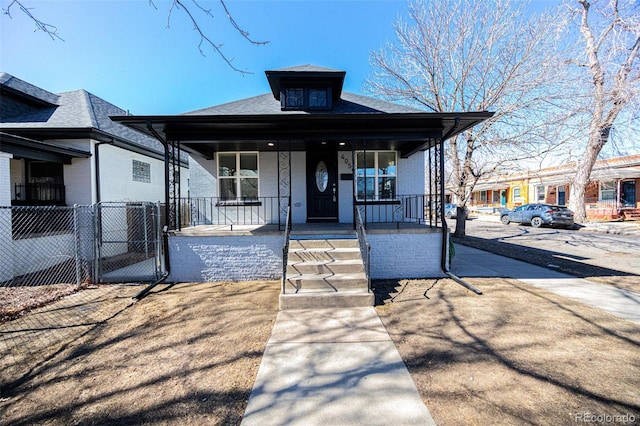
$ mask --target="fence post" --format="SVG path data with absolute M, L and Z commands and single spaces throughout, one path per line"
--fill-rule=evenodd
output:
M 94 219 L 93 223 L 94 229 L 94 253 L 95 251 L 94 272 L 95 282 L 100 284 L 101 274 L 101 241 L 102 237 L 101 226 L 101 208 L 99 203 L 93 205 Z
M 164 254 L 164 248 L 162 236 L 161 211 L 161 202 L 157 200 L 156 205 L 156 259 L 156 268 L 160 267 L 158 268 L 161 270 L 156 269 L 156 276 L 157 275 L 165 273 L 166 269 Z
M 148 237 L 149 237 L 148 233 L 147 212 L 147 202 L 143 203 L 143 223 L 144 229 L 145 259 L 149 259 L 149 251 L 148 246 L 149 242 Z
M 76 283 L 79 287 L 82 282 L 81 262 L 80 245 L 80 236 L 78 218 L 78 205 L 74 203 L 73 210 L 73 223 L 75 246 L 75 259 L 76 279 Z

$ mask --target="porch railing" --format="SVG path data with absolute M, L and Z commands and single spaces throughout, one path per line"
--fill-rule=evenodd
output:
M 181 227 L 185 227 L 201 225 L 253 225 L 280 224 L 287 219 L 280 217 L 280 203 L 288 204 L 288 197 L 274 197 L 243 198 L 231 199 L 216 197 L 198 197 L 180 198 L 180 205 L 181 212 L 180 223 Z
M 53 205 L 64 206 L 66 201 L 65 187 L 64 184 L 44 183 L 29 183 L 25 184 L 19 183 L 14 184 L 14 205 Z
M 356 213 L 356 222 L 355 226 L 359 245 L 363 263 L 364 264 L 365 272 L 367 278 L 368 292 L 371 292 L 370 264 L 370 245 L 368 241 L 364 224 L 359 210 L 357 208 Z
M 412 223 L 425 224 L 431 226 L 437 226 L 440 222 L 440 216 L 438 212 L 437 199 L 436 195 L 413 194 L 415 195 L 398 195 L 392 200 L 355 200 L 356 210 L 361 216 L 362 221 L 365 225 L 369 223 Z

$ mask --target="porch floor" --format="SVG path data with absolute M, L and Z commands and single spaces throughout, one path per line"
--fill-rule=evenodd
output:
M 279 230 L 277 224 L 258 225 L 230 225 L 201 225 L 185 228 L 179 231 L 171 231 L 171 235 L 180 236 L 201 236 L 205 235 L 212 236 L 265 235 L 282 234 L 284 231 Z M 324 235 L 328 234 L 337 235 L 350 235 L 356 233 L 352 223 L 305 223 L 303 224 L 292 224 L 291 234 L 293 238 L 297 235 Z M 426 233 L 441 232 L 442 227 L 432 227 L 428 225 L 411 222 L 395 222 L 391 223 L 370 223 L 366 225 L 366 233 Z

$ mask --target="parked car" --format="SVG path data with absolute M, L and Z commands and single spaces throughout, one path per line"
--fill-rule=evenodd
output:
M 449 219 L 458 217 L 457 216 L 457 205 L 455 204 L 445 204 L 445 217 Z
M 527 204 L 519 206 L 512 210 L 506 210 L 501 213 L 501 222 L 506 225 L 512 222 L 525 224 L 529 224 L 534 227 L 537 228 L 543 225 L 557 226 L 561 226 L 569 228 L 574 225 L 574 213 L 565 206 L 561 206 L 548 204 Z

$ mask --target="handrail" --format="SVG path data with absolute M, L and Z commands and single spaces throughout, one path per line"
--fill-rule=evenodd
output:
M 291 227 L 291 208 L 289 205 L 287 208 L 287 212 L 285 228 L 285 238 L 283 246 L 283 263 L 282 284 L 281 282 L 282 290 L 282 294 L 285 294 L 285 287 L 287 276 L 286 278 L 287 273 L 288 257 L 289 246 Z
M 367 277 L 368 292 L 371 293 L 370 263 L 370 252 L 371 250 L 370 245 L 367 239 L 365 227 L 361 216 L 360 209 L 356 208 L 356 231 L 362 259 L 364 264 L 366 277 Z

